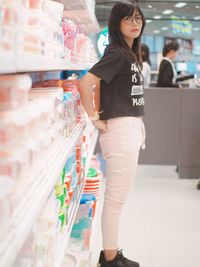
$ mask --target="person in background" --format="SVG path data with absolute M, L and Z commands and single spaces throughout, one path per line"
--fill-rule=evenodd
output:
M 164 46 L 162 56 L 163 54 L 163 58 L 160 64 L 159 69 L 157 85 L 157 87 L 179 87 L 179 85 L 177 83 L 177 73 L 174 66 L 173 61 L 176 57 L 179 49 L 179 44 L 175 42 L 170 42 Z
M 137 4 L 130 1 L 118 2 L 112 8 L 109 20 L 109 44 L 106 48 L 103 56 L 98 63 L 94 65 L 84 77 L 80 80 L 79 85 L 81 100 L 90 120 L 96 128 L 100 130 L 100 143 L 102 154 L 106 161 L 106 181 L 102 219 L 103 250 L 99 253 L 99 267 L 139 267 L 139 263 L 128 259 L 123 255 L 122 251 L 118 249 L 118 237 L 120 217 L 122 209 L 127 197 L 131 184 L 136 173 L 140 148 L 144 148 L 145 134 L 144 125 L 142 119 L 144 112 L 143 79 L 141 71 L 142 66 L 141 49 L 141 37 L 145 24 L 145 19 L 141 10 Z M 93 98 L 94 89 L 100 92 L 100 105 L 99 110 L 95 109 Z M 127 240 L 127 242 L 137 242 L 134 240 Z
M 150 73 L 151 69 L 150 52 L 149 47 L 145 44 L 143 43 L 141 47 L 142 58 L 143 62 L 142 72 L 144 80 L 144 87 L 149 87 L 150 83 Z

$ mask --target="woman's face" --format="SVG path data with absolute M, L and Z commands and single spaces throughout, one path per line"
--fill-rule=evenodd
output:
M 169 58 L 172 60 L 175 60 L 176 56 L 177 58 L 178 50 L 174 51 L 176 50 L 170 50 L 170 51 L 167 56 Z
M 141 31 L 143 24 L 143 20 L 141 14 L 136 10 L 131 16 L 127 16 L 122 19 L 120 23 L 120 30 L 125 40 L 132 40 L 132 41 L 136 38 L 138 38 L 141 32 Z

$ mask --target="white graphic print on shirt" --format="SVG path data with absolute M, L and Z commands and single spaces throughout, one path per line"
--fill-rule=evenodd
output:
M 135 63 L 132 63 L 131 66 L 131 71 L 138 72 L 139 72 L 138 68 Z
M 131 66 L 131 71 L 135 73 L 132 74 L 132 82 L 133 84 L 131 90 L 131 96 L 138 96 L 143 95 L 143 85 L 138 85 L 138 78 L 140 79 L 139 83 L 142 82 L 143 78 L 139 71 L 139 70 L 136 64 L 134 63 L 132 63 Z M 142 97 L 140 98 L 132 98 L 133 107 L 134 106 L 139 106 L 144 105 L 144 98 Z
M 132 98 L 133 104 L 134 107 L 135 105 L 138 106 L 140 106 L 144 105 L 144 98 L 143 97 L 139 99 L 135 98 Z
M 142 95 L 143 93 L 143 86 L 141 85 L 133 85 L 132 88 L 131 94 L 132 96 L 137 95 Z

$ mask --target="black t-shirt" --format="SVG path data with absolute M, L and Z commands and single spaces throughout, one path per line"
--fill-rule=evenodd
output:
M 112 118 L 128 116 L 135 116 L 135 117 L 144 115 L 144 108 L 143 85 L 143 77 L 139 66 L 135 62 L 131 62 L 128 58 L 123 52 L 120 47 L 109 45 L 105 50 L 104 55 L 99 62 L 92 67 L 89 72 L 95 75 L 101 79 L 100 84 L 100 111 L 103 111 L 100 114 L 100 119 L 105 120 Z

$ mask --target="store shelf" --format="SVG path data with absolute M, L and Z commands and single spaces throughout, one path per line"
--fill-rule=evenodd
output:
M 81 198 L 83 191 L 83 190 L 85 183 L 85 178 L 89 168 L 91 159 L 94 151 L 95 146 L 97 141 L 98 135 L 98 131 L 95 129 L 93 137 L 93 139 L 90 146 L 90 150 L 88 154 L 87 161 L 87 165 L 85 166 L 85 170 L 83 174 L 83 179 L 82 177 L 83 182 L 82 182 L 78 192 L 76 201 L 72 207 L 70 207 L 69 214 L 70 214 L 67 227 L 66 228 L 63 235 L 62 240 L 60 243 L 59 247 L 57 249 L 56 258 L 54 262 L 54 267 L 60 267 L 65 254 L 73 225 L 77 212 Z
M 0 74 L 7 74 L 25 72 L 49 71 L 76 70 L 84 70 L 88 68 L 92 67 L 97 60 L 89 56 L 85 55 L 88 52 L 78 53 L 78 54 L 71 51 L 66 52 L 67 48 L 65 48 L 65 59 L 54 56 L 57 48 L 59 55 L 63 55 L 64 50 L 64 46 L 58 43 L 56 48 L 55 45 L 52 51 L 50 47 L 51 54 L 46 55 L 26 53 L 27 50 L 19 48 L 26 43 L 18 40 L 25 40 L 27 36 L 17 31 L 24 25 L 18 24 L 13 29 L 9 27 L 3 26 L 3 30 L 5 31 L 4 35 L 11 34 L 12 40 L 8 40 L 9 45 L 11 46 L 9 51 L 0 49 Z M 94 12 L 94 8 L 92 9 L 88 6 L 89 2 L 85 0 L 72 1 L 70 0 L 58 0 L 58 2 L 63 3 L 65 7 L 64 15 L 75 20 L 85 28 L 86 32 L 90 33 L 92 32 L 96 32 L 100 29 L 96 18 Z M 52 41 L 47 43 L 44 35 L 42 41 L 44 47 L 48 48 Z M 33 37 L 36 38 L 37 34 L 32 33 Z M 12 43 L 12 46 L 9 44 Z M 70 56 L 73 55 L 73 58 Z M 90 50 L 88 53 L 90 54 Z
M 68 0 L 63 0 L 65 12 L 64 10 L 64 16 L 71 19 L 76 21 L 82 25 L 83 25 L 86 31 L 86 32 L 90 33 L 91 32 L 98 32 L 99 30 L 99 24 L 93 10 L 90 9 L 92 8 L 88 6 L 88 1 L 84 0 L 78 0 L 74 1 Z
M 70 64 L 68 64 L 66 60 L 62 59 L 50 58 L 40 55 L 24 55 L 26 56 L 17 58 L 17 68 L 16 72 L 20 72 L 37 71 L 52 71 L 69 69 L 70 68 Z
M 15 59 L 12 55 L 6 54 L 4 55 L 0 53 L 0 74 L 13 73 L 27 72 L 46 71 L 79 70 L 83 70 L 91 67 L 96 63 L 97 59 L 95 58 L 89 58 L 84 56 L 77 53 L 73 53 L 73 62 L 67 62 L 67 60 L 62 60 L 51 58 L 46 57 L 41 55 L 24 55 L 19 57 L 15 56 Z
M 98 136 L 98 132 L 95 128 L 95 130 L 94 134 L 93 139 L 90 146 L 90 150 L 88 154 L 87 161 L 87 165 L 86 163 L 85 169 L 83 174 L 81 186 L 79 190 L 77 200 L 74 206 L 70 207 L 69 211 L 70 217 L 69 215 L 68 228 L 68 232 L 69 236 L 67 237 L 70 237 L 71 231 L 77 211 L 80 201 L 82 194 L 83 188 L 85 184 L 85 178 L 88 172 L 90 165 L 91 160 L 94 150 L 97 140 Z
M 43 171 L 37 178 L 23 197 L 23 201 L 19 203 L 12 218 L 10 223 L 11 227 L 11 230 L 3 243 L 0 248 L 0 267 L 10 267 L 13 263 L 16 257 L 23 245 L 27 237 L 43 207 L 59 176 L 66 161 L 68 156 L 76 143 L 79 139 L 81 135 L 86 124 L 83 120 L 74 130 L 68 138 L 64 141 L 60 142 L 59 146 L 57 147 L 56 151 L 52 151 L 52 160 L 48 163 L 49 169 Z
M 92 223 L 91 232 L 91 236 L 89 245 L 89 249 L 88 249 L 92 254 L 92 251 L 95 245 L 95 232 L 97 228 L 98 224 L 98 214 L 101 212 L 98 210 L 101 210 L 101 207 L 99 203 L 99 200 L 98 200 L 96 205 L 96 209 L 94 218 Z
M 0 51 L 0 74 L 13 73 L 24 72 L 45 71 L 50 71 L 63 70 L 70 69 L 70 64 L 65 60 L 60 60 L 55 58 L 50 58 L 40 55 L 32 55 L 26 54 L 18 56 L 17 54 L 10 54 L 8 53 L 4 54 Z
M 87 156 L 88 159 L 85 170 L 86 176 L 90 167 L 90 163 L 92 158 L 95 147 L 98 137 L 98 130 L 95 129 L 94 137 L 93 142 L 91 145 L 91 151 L 89 153 L 88 158 Z
M 14 59 L 14 55 L 11 53 L 2 53 L 2 51 L 0 51 L 0 74 L 9 73 L 14 73 L 16 69 L 16 63 Z
M 93 57 L 89 57 L 87 56 L 81 55 L 75 52 L 72 52 L 72 53 L 71 57 L 73 58 L 73 62 L 70 63 L 70 66 L 72 70 L 77 69 L 77 70 L 80 69 L 80 70 L 83 69 L 91 68 L 97 61 L 97 58 Z

